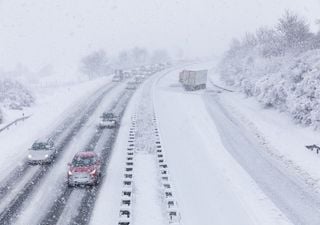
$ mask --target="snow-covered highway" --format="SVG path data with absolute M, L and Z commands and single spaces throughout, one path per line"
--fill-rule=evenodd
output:
M 217 87 L 211 85 L 204 91 L 186 92 L 178 82 L 178 72 L 185 68 L 207 69 L 211 63 L 196 63 L 189 66 L 178 66 L 156 73 L 141 84 L 137 91 L 125 90 L 126 82 L 107 85 L 90 97 L 87 106 L 78 106 L 82 113 L 73 113 L 51 132 L 60 150 L 56 161 L 51 165 L 28 165 L 26 161 L 13 170 L 1 183 L 0 224 L 43 224 L 89 224 L 93 225 L 108 224 L 159 225 L 171 223 L 189 225 L 199 224 L 260 225 L 319 224 L 320 218 L 318 195 L 293 172 L 265 152 L 264 145 L 258 142 L 254 136 L 224 105 L 224 100 L 219 96 L 224 93 Z M 67 164 L 75 153 L 84 149 L 101 153 L 104 176 L 102 182 L 96 187 L 68 187 L 66 181 Z M 113 111 L 121 116 L 120 129 L 108 130 L 97 129 L 97 119 L 104 111 Z
M 0 0 L 0 225 L 320 225 L 320 166 L 320 0 L 270 0 L 266 1 L 248 0 L 241 1 L 211 0 L 97 0 L 93 1 L 83 0 Z

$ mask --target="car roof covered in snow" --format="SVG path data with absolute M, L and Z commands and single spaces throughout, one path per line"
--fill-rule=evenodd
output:
M 80 151 L 82 152 L 78 152 L 75 156 L 76 157 L 86 158 L 89 157 L 87 158 L 97 156 L 97 154 L 93 151 Z

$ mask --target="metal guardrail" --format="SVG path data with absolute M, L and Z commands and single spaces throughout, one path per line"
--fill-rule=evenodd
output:
M 19 118 L 8 124 L 2 128 L 0 129 L 0 133 L 4 131 L 4 130 L 8 130 L 12 125 L 16 125 L 18 122 L 23 121 L 31 117 L 31 115 L 27 116 L 26 116 Z
M 318 155 L 320 151 L 320 147 L 314 144 L 312 145 L 306 145 L 305 147 L 310 150 L 312 150 L 310 151 L 316 150 L 316 152 Z
M 234 90 L 228 89 L 224 87 L 222 87 L 216 84 L 211 80 L 210 79 L 210 83 L 215 87 L 222 90 L 229 92 L 234 92 Z

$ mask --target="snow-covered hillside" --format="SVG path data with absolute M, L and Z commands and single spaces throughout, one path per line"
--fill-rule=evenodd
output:
M 21 83 L 15 80 L 6 78 L 4 79 L 0 79 L 0 106 L 6 108 L 6 112 L 8 110 L 22 110 L 23 107 L 29 107 L 34 103 L 35 99 L 31 91 Z M 7 118 L 3 118 L 6 114 L 1 111 L 3 110 L 0 110 L 0 123 L 1 123 Z
M 35 100 L 31 92 L 23 85 L 19 82 L 11 79 L 3 79 L 1 80 L 0 81 L 0 100 L 1 104 L 5 106 L 10 108 L 14 108 L 29 107 Z
M 291 24 L 292 28 L 287 28 L 284 32 L 280 26 L 287 26 L 290 22 L 286 14 L 283 19 L 287 19 L 286 24 L 282 24 L 280 19 L 279 24 L 273 29 L 262 29 L 254 34 L 248 34 L 240 41 L 235 41 L 226 55 L 220 64 L 219 71 L 222 80 L 227 84 L 244 92 L 247 96 L 256 98 L 263 106 L 275 108 L 289 113 L 292 118 L 298 123 L 319 128 L 320 108 L 320 103 L 319 99 L 320 95 L 320 51 L 319 47 L 320 37 L 319 33 L 315 35 L 309 31 L 308 25 L 298 18 Z

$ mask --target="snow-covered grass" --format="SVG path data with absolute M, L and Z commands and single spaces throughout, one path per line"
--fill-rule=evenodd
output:
M 86 98 L 100 87 L 107 84 L 111 80 L 103 78 L 96 80 L 73 85 L 69 86 L 57 87 L 51 89 L 47 88 L 36 92 L 37 103 L 31 106 L 27 111 L 22 111 L 26 114 L 32 114 L 31 118 L 12 127 L 11 128 L 0 133 L 1 155 L 0 163 L 1 165 L 0 177 L 6 173 L 12 167 L 14 162 L 18 163 L 26 156 L 27 150 L 35 140 L 50 134 L 56 126 L 60 123 L 74 110 L 78 107 L 80 103 L 84 102 Z

